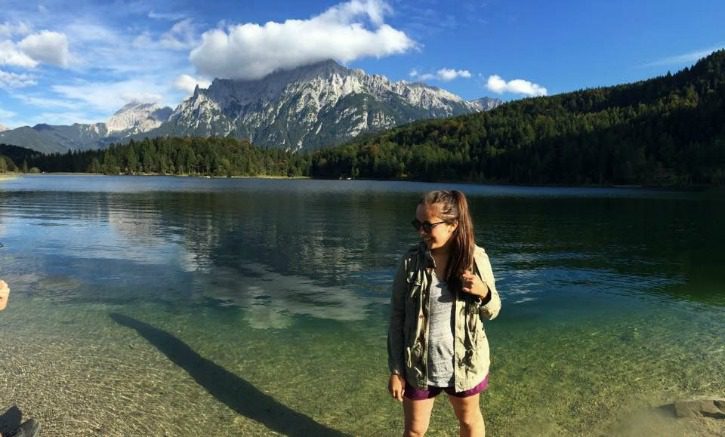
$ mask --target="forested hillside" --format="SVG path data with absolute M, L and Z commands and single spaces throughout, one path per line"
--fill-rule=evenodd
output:
M 113 174 L 158 174 L 181 175 L 246 176 L 270 175 L 277 176 L 299 176 L 308 174 L 309 160 L 308 155 L 294 154 L 278 149 L 264 149 L 255 147 L 248 142 L 230 138 L 189 138 L 163 137 L 130 142 L 124 145 L 113 145 L 104 150 L 73 151 L 62 154 L 54 154 L 44 155 L 34 151 L 13 146 L 0 145 L 0 159 L 6 154 L 5 161 L 15 168 L 22 162 L 24 167 L 45 172 L 83 172 Z M 14 159 L 9 159 L 8 155 L 13 155 Z
M 725 184 L 725 50 L 720 50 L 681 72 L 637 83 L 523 100 L 506 104 L 492 111 L 447 119 L 418 122 L 362 138 L 343 146 L 319 151 L 313 155 L 311 173 L 312 177 L 337 177 L 341 175 L 370 178 L 405 178 L 421 180 L 446 180 L 546 184 L 649 184 L 660 185 Z

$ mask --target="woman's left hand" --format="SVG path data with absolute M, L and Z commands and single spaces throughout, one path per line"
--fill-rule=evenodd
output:
M 483 299 L 487 297 L 489 290 L 485 283 L 476 275 L 470 270 L 466 270 L 461 277 L 462 281 L 462 291 L 473 295 Z

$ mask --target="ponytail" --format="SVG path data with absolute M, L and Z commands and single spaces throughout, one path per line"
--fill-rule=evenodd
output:
M 467 200 L 463 192 L 455 190 L 451 191 L 456 201 L 458 212 L 458 227 L 454 236 L 455 240 L 454 250 L 451 256 L 451 266 L 448 272 L 448 278 L 454 277 L 459 278 L 465 271 L 473 268 L 473 256 L 475 248 L 475 242 L 473 224 L 471 219 Z

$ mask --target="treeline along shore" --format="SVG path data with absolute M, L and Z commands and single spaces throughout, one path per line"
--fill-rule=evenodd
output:
M 171 174 L 223 176 L 307 176 L 317 178 L 359 178 L 490 183 L 591 185 L 631 184 L 660 186 L 725 185 L 725 50 L 719 50 L 680 72 L 635 83 L 510 102 L 491 111 L 444 119 L 422 121 L 359 137 L 344 145 L 316 150 L 291 152 L 280 149 L 256 147 L 247 141 L 228 138 L 156 138 L 134 141 L 102 150 L 46 155 L 13 146 L 0 146 L 0 171 L 87 172 L 113 174 Z

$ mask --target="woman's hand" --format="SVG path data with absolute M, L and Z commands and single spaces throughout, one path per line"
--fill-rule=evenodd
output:
M 8 301 L 9 293 L 10 291 L 8 285 L 2 280 L 0 280 L 0 310 L 4 310 L 6 308 Z
M 462 281 L 462 291 L 473 295 L 478 297 L 485 300 L 489 293 L 489 289 L 478 276 L 474 274 L 471 270 L 467 270 L 461 277 Z
M 393 398 L 401 402 L 403 401 L 403 396 L 405 388 L 405 384 L 404 380 L 402 376 L 398 374 L 391 374 L 389 380 L 388 389 Z

